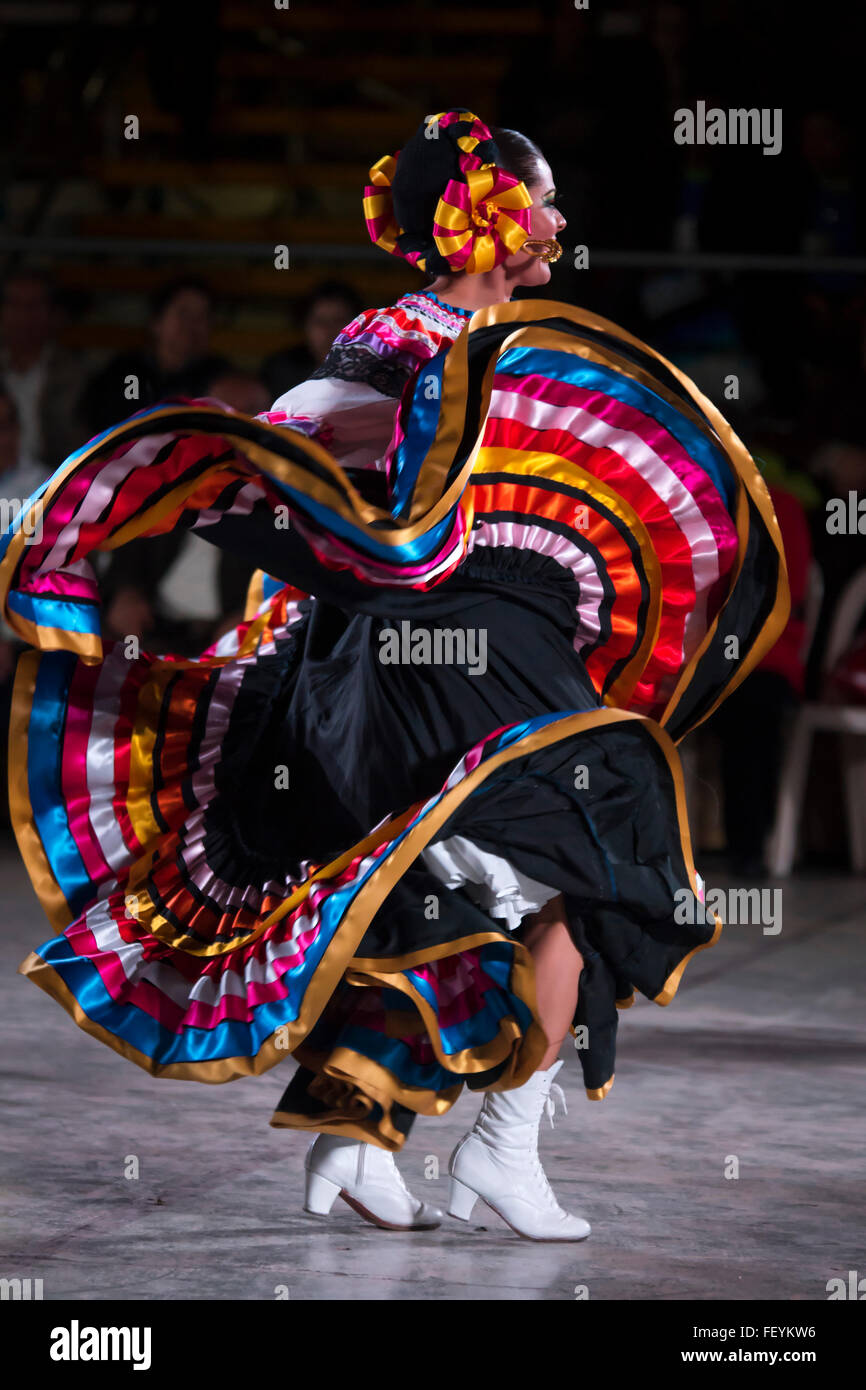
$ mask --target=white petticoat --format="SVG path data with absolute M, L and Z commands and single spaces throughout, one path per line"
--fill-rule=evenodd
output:
M 526 915 L 537 911 L 560 891 L 535 880 L 515 869 L 507 860 L 483 850 L 466 837 L 453 836 L 427 848 L 420 857 L 427 868 L 449 888 L 463 888 L 476 904 L 491 916 L 504 919 L 508 930 L 515 930 Z

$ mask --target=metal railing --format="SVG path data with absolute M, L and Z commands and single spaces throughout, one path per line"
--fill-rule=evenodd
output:
M 241 259 L 267 261 L 273 259 L 274 245 L 266 242 L 180 239 L 55 236 L 35 236 L 24 234 L 0 234 L 0 252 L 62 257 L 79 256 L 153 257 L 157 259 Z M 644 250 L 597 250 L 589 250 L 590 268 L 686 271 L 866 275 L 866 257 L 835 257 L 807 255 L 781 255 L 739 252 L 664 252 Z M 374 244 L 294 243 L 286 241 L 291 256 L 303 261 L 381 262 L 381 252 Z

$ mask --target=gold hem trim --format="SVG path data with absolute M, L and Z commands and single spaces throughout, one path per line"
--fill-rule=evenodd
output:
M 452 942 L 444 942 L 399 956 L 379 957 L 353 957 L 349 964 L 353 968 L 360 971 L 381 971 L 387 973 L 412 968 L 416 965 L 443 958 L 484 944 L 504 942 L 510 945 L 509 939 L 499 932 L 491 931 L 482 931 L 456 939 Z
M 603 708 L 559 719 L 487 759 L 442 797 L 440 801 L 379 864 L 347 910 L 340 928 L 325 952 L 305 996 L 298 1018 L 264 1041 L 256 1056 L 198 1063 L 156 1063 L 88 1018 L 54 967 L 32 952 L 19 970 L 63 1005 L 80 1027 L 154 1076 L 216 1084 L 265 1072 L 296 1051 L 322 1012 L 338 981 L 349 969 L 355 947 L 392 887 L 441 826 L 490 774 L 502 766 L 589 728 L 636 720 L 646 727 L 661 747 L 674 781 L 682 849 L 693 892 L 697 887 L 689 837 L 682 772 L 675 746 L 663 729 L 641 715 Z M 531 954 L 518 942 L 513 942 L 516 952 L 512 978 L 517 993 L 528 1002 L 534 1016 L 525 1036 L 523 1062 L 508 1073 L 513 1086 L 531 1074 L 526 1057 L 539 1061 L 548 1044 L 539 1023 Z M 431 1025 L 430 1036 L 436 1051 L 438 1031 L 431 1009 L 405 980 L 395 986 L 409 994 L 425 1021 Z M 470 1050 L 449 1058 L 437 1051 L 441 1065 L 454 1071 Z M 485 1070 L 505 1059 L 501 1052 L 494 1059 L 468 1067 L 463 1075 Z M 379 828 L 382 843 L 396 832 L 399 821 Z M 682 970 L 697 946 L 675 971 L 672 980 L 678 985 Z M 378 974 L 393 988 L 396 982 L 388 973 L 372 971 L 374 979 Z M 285 904 L 268 918 L 271 923 L 290 910 Z M 343 857 L 349 863 L 357 851 L 355 847 Z M 713 944 L 722 928 L 720 922 L 712 940 L 704 945 Z M 416 813 L 410 810 L 401 819 L 404 823 Z M 499 933 L 489 934 L 493 940 L 503 940 Z M 277 1046 L 278 1032 L 286 1045 Z M 246 946 L 253 935 L 236 944 Z
M 688 963 L 697 952 L 707 949 L 716 944 L 722 932 L 723 923 L 718 913 L 714 913 L 715 921 L 715 927 L 712 937 L 706 942 L 698 944 L 687 953 L 671 973 L 658 995 L 654 997 L 653 1001 L 660 1005 L 665 1006 L 670 1003 L 677 993 L 683 974 Z
M 586 1095 L 589 1100 L 603 1100 L 609 1092 L 613 1084 L 615 1077 L 615 1072 L 610 1078 L 602 1087 L 593 1089 L 586 1088 Z
M 386 1066 L 348 1047 L 337 1047 L 330 1055 L 320 1074 L 357 1087 L 386 1110 L 396 1101 L 414 1112 L 432 1117 L 445 1114 L 453 1105 L 463 1090 L 464 1082 L 462 1078 L 442 1091 L 402 1084 Z M 308 1065 L 299 1051 L 296 1055 L 303 1066 Z
M 403 993 L 412 999 L 425 1025 L 429 1041 L 440 1065 L 446 1070 L 464 1077 L 487 1071 L 509 1059 L 513 1062 L 504 1075 L 509 1079 L 505 1085 L 502 1077 L 490 1089 L 502 1091 L 524 1083 L 536 1069 L 550 1043 L 539 1022 L 533 962 L 528 949 L 515 942 L 515 946 L 527 959 L 516 958 L 512 968 L 511 989 L 530 1009 L 533 1016 L 520 1044 L 520 1028 L 511 1016 L 504 1017 L 500 1022 L 496 1036 L 480 1047 L 462 1049 L 458 1053 L 447 1054 L 442 1050 L 438 1023 L 432 1007 L 404 976 L 374 971 L 357 972 L 357 981 L 348 981 L 362 983 L 371 980 Z M 518 1041 L 518 1051 L 513 1050 Z
M 341 1119 L 338 1112 L 328 1112 L 314 1118 L 306 1115 L 275 1111 L 268 1123 L 272 1128 L 286 1128 L 311 1132 L 324 1132 L 373 1144 L 394 1153 L 399 1152 L 407 1137 L 398 1131 L 393 1131 L 393 1138 L 386 1142 L 384 1130 L 371 1121 L 364 1123 Z

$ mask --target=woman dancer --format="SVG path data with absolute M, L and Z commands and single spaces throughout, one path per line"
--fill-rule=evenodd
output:
M 435 277 L 428 289 L 361 315 L 339 335 L 322 369 L 256 421 L 209 403 L 163 403 L 100 435 L 57 471 L 5 536 L 0 574 L 6 619 L 39 650 L 21 658 L 13 706 L 12 805 L 20 846 L 57 934 L 20 967 L 87 1030 L 154 1075 L 216 1083 L 263 1071 L 292 1054 L 299 1063 L 270 1123 L 319 1132 L 306 1156 L 306 1209 L 325 1215 L 338 1194 L 380 1226 L 435 1226 L 442 1214 L 409 1194 L 393 1161 L 417 1114 L 444 1114 L 466 1085 L 485 1094 L 479 1118 L 451 1156 L 451 1214 L 467 1219 L 479 1195 L 524 1237 L 582 1240 L 590 1226 L 559 1208 L 537 1159 L 537 1126 L 551 1099 L 561 1041 L 573 1025 L 588 1097 L 601 1100 L 613 1082 L 617 1014 L 639 991 L 666 1005 L 692 953 L 716 941 L 722 924 L 682 905 L 702 897 L 691 855 L 675 741 L 706 717 L 772 645 L 788 614 L 779 527 L 751 459 L 715 409 L 673 366 L 616 326 L 568 305 L 510 298 L 514 286 L 546 284 L 562 226 L 549 169 L 532 143 L 459 110 L 428 118 L 401 152 L 374 165 L 364 207 L 372 240 Z M 262 566 L 245 622 L 194 662 L 102 642 L 89 553 L 181 525 Z

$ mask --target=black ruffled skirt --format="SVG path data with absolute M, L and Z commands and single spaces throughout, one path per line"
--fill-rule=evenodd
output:
M 106 433 L 67 462 L 43 489 L 39 539 L 17 522 L 0 544 L 0 590 L 6 618 L 37 649 L 21 658 L 12 708 L 11 805 L 20 847 L 55 933 L 20 968 L 64 1006 L 81 1027 L 154 1076 L 218 1083 L 260 1073 L 292 1057 L 299 1063 L 271 1123 L 348 1134 L 398 1150 L 415 1114 L 444 1114 L 463 1087 L 508 1089 L 529 1079 L 547 1048 L 521 923 L 557 893 L 584 963 L 573 1030 L 589 1098 L 604 1098 L 613 1082 L 618 1012 L 639 992 L 663 1005 L 672 1000 L 688 959 L 720 935 L 716 916 L 680 908 L 703 894 L 691 857 L 682 780 L 675 743 L 756 665 L 786 621 L 787 592 L 777 525 L 764 487 L 744 449 L 696 389 L 642 344 L 583 311 L 528 301 L 474 316 L 468 332 L 433 364 L 443 382 L 438 421 L 419 399 L 403 402 L 404 437 L 376 494 L 294 430 L 194 403 L 159 406 Z M 89 552 L 184 525 L 265 568 L 245 622 L 196 660 L 153 654 L 102 641 Z M 276 509 L 291 513 L 291 531 L 274 528 Z

